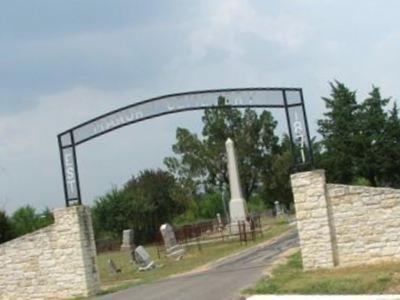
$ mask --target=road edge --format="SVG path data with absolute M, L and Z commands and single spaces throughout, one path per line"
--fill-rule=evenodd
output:
M 182 277 L 185 276 L 198 274 L 220 266 L 224 264 L 228 263 L 244 256 L 250 255 L 252 253 L 257 251 L 261 248 L 271 245 L 279 240 L 291 235 L 292 234 L 296 233 L 297 229 L 295 228 L 289 228 L 288 230 L 268 240 L 243 250 L 229 255 L 208 263 L 188 272 L 177 274 L 172 275 L 166 278 L 166 279 Z

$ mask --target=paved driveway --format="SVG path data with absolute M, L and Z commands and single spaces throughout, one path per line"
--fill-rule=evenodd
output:
M 244 254 L 219 264 L 206 271 L 200 273 L 158 281 L 153 283 L 140 285 L 126 290 L 96 298 L 99 300 L 120 300 L 124 299 L 139 300 L 164 300 L 168 299 L 181 300 L 198 300 L 202 299 L 213 300 L 226 300 L 239 299 L 239 292 L 259 279 L 262 275 L 262 271 L 265 267 L 273 262 L 280 254 L 288 249 L 298 245 L 298 240 L 297 233 L 292 233 L 280 238 L 274 243 L 248 251 Z

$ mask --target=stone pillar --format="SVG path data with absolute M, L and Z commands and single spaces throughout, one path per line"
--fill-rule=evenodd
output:
M 217 222 L 220 228 L 221 227 L 223 226 L 222 219 L 220 213 L 218 213 L 216 214 L 217 220 Z
M 227 153 L 228 165 L 229 181 L 230 187 L 231 199 L 229 203 L 230 213 L 230 220 L 232 224 L 237 226 L 237 221 L 245 221 L 247 217 L 247 211 L 246 202 L 243 197 L 241 188 L 238 168 L 234 146 L 233 142 L 229 137 L 225 144 Z
M 275 201 L 274 203 L 276 216 L 277 217 L 281 216 L 283 213 L 283 212 L 280 205 L 279 201 Z
M 91 296 L 97 293 L 100 289 L 99 275 L 96 263 L 96 251 L 89 207 L 79 206 L 73 206 L 66 208 L 58 209 L 54 211 L 55 222 L 49 226 L 7 242 L 0 245 L 0 299 L 67 299 Z
M 57 237 L 53 247 L 55 262 L 54 272 L 53 275 L 59 283 L 58 292 L 57 297 L 62 298 L 89 296 L 95 295 L 100 289 L 100 281 L 96 261 L 96 249 L 91 216 L 89 207 L 81 206 L 74 206 L 66 208 L 58 209 L 54 210 L 54 214 L 55 222 L 54 226 Z
M 315 170 L 313 171 L 298 173 L 291 175 L 291 181 L 296 211 L 297 224 L 299 235 L 304 270 L 319 268 L 329 268 L 334 266 L 335 257 L 328 211 L 326 189 L 325 170 Z

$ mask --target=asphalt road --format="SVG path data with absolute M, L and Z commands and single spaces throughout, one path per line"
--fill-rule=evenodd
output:
M 136 300 L 198 300 L 202 299 L 213 300 L 226 300 L 239 299 L 239 292 L 259 279 L 262 275 L 262 271 L 276 259 L 283 252 L 294 246 L 298 245 L 297 232 L 280 238 L 272 244 L 248 251 L 244 254 L 218 264 L 203 272 L 159 281 L 153 283 L 141 285 L 115 293 L 96 298 L 99 300 L 121 300 L 125 299 Z

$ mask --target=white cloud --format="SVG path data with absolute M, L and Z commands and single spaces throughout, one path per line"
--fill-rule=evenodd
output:
M 248 0 L 227 0 L 223 1 L 215 1 L 209 8 L 209 15 L 201 25 L 190 34 L 189 39 L 190 44 L 194 57 L 202 59 L 211 50 L 220 49 L 226 52 L 228 59 L 236 58 L 244 53 L 246 48 L 244 37 L 249 35 L 267 42 L 275 43 L 282 48 L 288 50 L 295 50 L 303 45 L 311 31 L 310 27 L 305 21 L 294 15 L 289 15 L 281 14 L 277 16 L 268 15 L 268 12 L 261 13 Z

